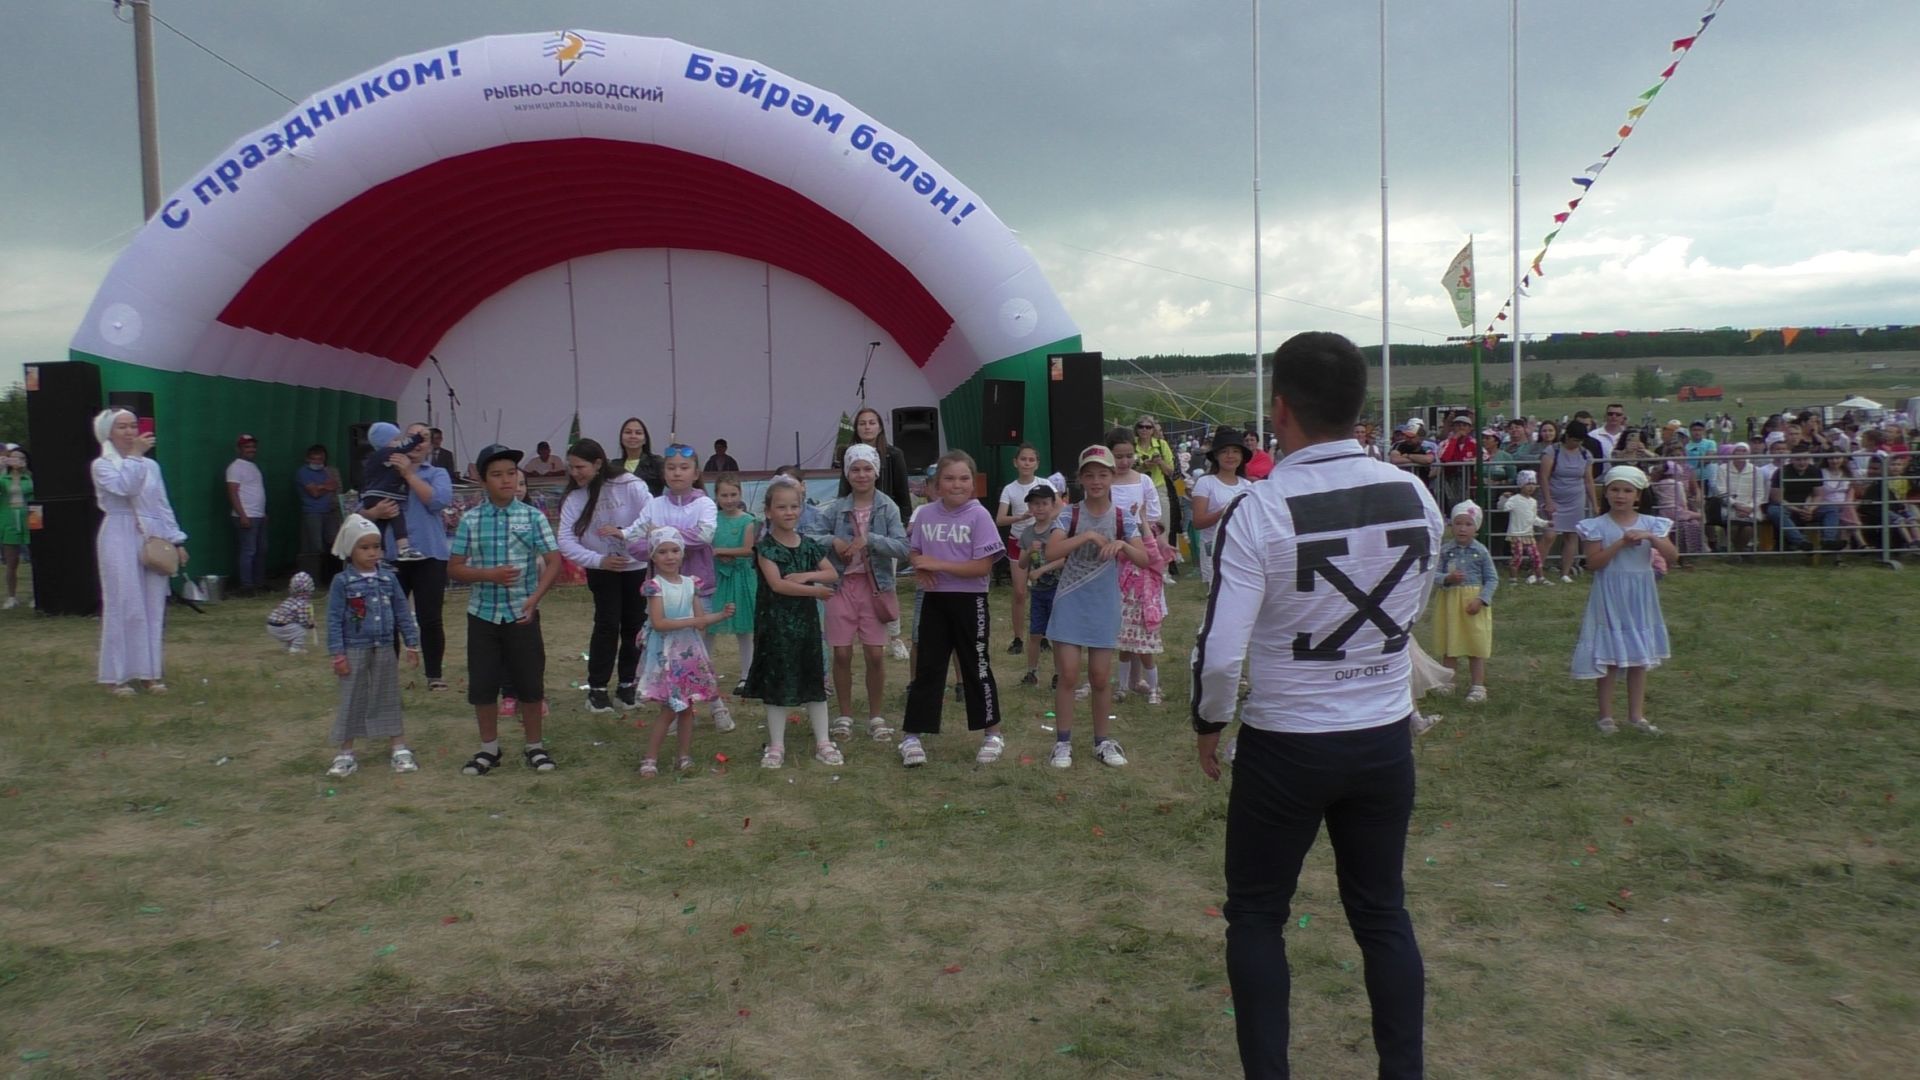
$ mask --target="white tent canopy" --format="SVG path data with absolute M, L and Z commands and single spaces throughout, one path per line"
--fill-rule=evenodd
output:
M 1844 409 L 1870 409 L 1875 410 L 1883 408 L 1880 403 L 1859 395 L 1855 395 L 1837 403 L 1834 407 Z

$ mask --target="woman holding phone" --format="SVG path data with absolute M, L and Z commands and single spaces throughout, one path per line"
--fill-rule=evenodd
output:
M 170 542 L 179 568 L 187 565 L 186 535 L 180 528 L 170 504 L 158 464 L 146 456 L 157 443 L 150 426 L 143 432 L 140 420 L 127 410 L 110 408 L 96 416 L 92 429 L 102 449 L 90 470 L 98 504 L 104 515 L 95 542 L 102 594 L 101 635 L 98 681 L 119 696 L 132 696 L 136 679 L 154 694 L 166 692 L 162 678 L 162 637 L 170 574 L 149 567 L 142 557 L 148 537 Z

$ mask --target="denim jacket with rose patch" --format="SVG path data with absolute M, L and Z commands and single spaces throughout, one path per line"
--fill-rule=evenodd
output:
M 369 576 L 351 567 L 343 568 L 331 581 L 327 613 L 328 654 L 342 657 L 349 648 L 391 647 L 397 631 L 408 648 L 419 648 L 420 642 L 419 629 L 402 588 L 393 571 L 383 565 Z

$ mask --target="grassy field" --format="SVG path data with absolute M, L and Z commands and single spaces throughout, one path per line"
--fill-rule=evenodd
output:
M 908 773 L 889 748 L 857 742 L 845 767 L 755 768 L 761 736 L 751 719 L 727 737 L 700 729 L 698 774 L 641 783 L 637 732 L 579 709 L 589 601 L 575 588 L 547 608 L 556 774 L 457 775 L 474 734 L 460 695 L 428 695 L 415 674 L 405 694 L 422 773 L 395 777 L 375 758 L 345 782 L 324 778 L 334 687 L 323 656 L 283 657 L 262 631 L 265 599 L 175 615 L 168 637 L 171 696 L 113 700 L 92 683 L 97 623 L 0 613 L 12 675 L 0 724 L 0 1060 L 21 1076 L 1215 1077 L 1237 1070 L 1222 951 L 1222 834 L 1226 789 L 1199 776 L 1181 708 L 1124 704 L 1117 729 L 1135 765 L 1048 770 L 1048 703 L 1001 663 L 1011 747 L 1002 764 L 978 769 L 964 734 L 931 739 L 932 766 Z M 1678 656 L 1652 678 L 1649 712 L 1666 736 L 1597 735 L 1589 689 L 1564 675 L 1586 588 L 1503 589 L 1488 705 L 1429 702 L 1446 720 L 1416 748 L 1422 783 L 1407 857 L 1411 907 L 1428 963 L 1430 1073 L 1436 1077 L 1897 1076 L 1920 1055 L 1920 716 L 1912 585 L 1884 569 L 1792 566 L 1714 567 L 1669 577 L 1663 596 Z M 1334 1079 L 1374 1075 L 1365 997 L 1323 844 L 1309 857 L 1291 934 L 1296 1075 Z M 1191 580 L 1173 589 L 1170 640 L 1191 639 L 1202 593 Z M 450 675 L 461 684 L 463 645 L 454 597 Z M 1165 685 L 1179 699 L 1188 679 L 1175 667 Z
M 1522 400 L 1528 415 L 1559 417 L 1587 407 L 1598 416 L 1607 401 L 1625 401 L 1635 422 L 1650 411 L 1658 424 L 1670 418 L 1692 419 L 1724 412 L 1734 416 L 1743 434 L 1745 417 L 1836 402 L 1859 393 L 1892 409 L 1920 391 L 1920 353 L 1893 351 L 1716 358 L 1669 358 L 1528 362 L 1522 376 L 1551 372 L 1563 396 Z M 1165 417 L 1247 415 L 1253 400 L 1252 377 L 1187 376 L 1150 377 L 1109 364 L 1108 413 L 1128 424 L 1142 409 Z M 1640 365 L 1659 366 L 1671 377 L 1693 368 L 1712 371 L 1727 395 L 1722 402 L 1657 402 L 1632 397 L 1633 372 Z M 1413 412 L 1404 405 L 1418 389 L 1439 387 L 1449 392 L 1448 403 L 1472 403 L 1472 364 L 1464 361 L 1453 365 L 1394 366 L 1394 418 L 1403 419 Z M 1594 398 L 1566 396 L 1563 389 L 1590 372 L 1608 380 L 1609 394 Z M 1511 382 L 1511 353 L 1483 360 L 1483 383 Z M 1510 412 L 1510 399 L 1487 398 L 1488 414 Z M 1377 365 L 1369 380 L 1376 403 L 1381 387 Z M 1805 383 L 1804 389 L 1788 389 L 1783 385 L 1791 374 Z

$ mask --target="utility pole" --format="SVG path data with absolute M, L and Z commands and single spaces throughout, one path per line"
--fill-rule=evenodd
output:
M 144 217 L 150 220 L 160 207 L 162 198 L 157 127 L 157 105 L 154 76 L 151 0 L 126 0 L 133 12 L 136 71 L 136 88 Z

